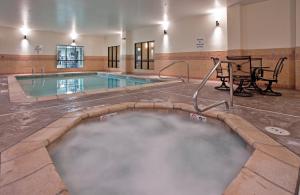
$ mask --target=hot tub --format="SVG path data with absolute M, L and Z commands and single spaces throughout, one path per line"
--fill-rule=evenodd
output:
M 71 194 L 100 194 L 104 195 L 119 194 L 138 195 L 142 194 L 179 195 L 185 194 L 192 195 L 206 194 L 211 195 L 221 194 L 240 171 L 250 154 L 241 138 L 234 134 L 221 122 L 210 119 L 206 122 L 189 120 L 186 114 L 165 114 L 157 112 L 128 112 L 114 116 L 103 121 L 104 117 L 88 120 L 73 129 L 58 142 L 51 146 L 49 150 L 56 167 Z

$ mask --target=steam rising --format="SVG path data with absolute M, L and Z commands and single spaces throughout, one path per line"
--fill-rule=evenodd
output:
M 220 195 L 238 173 L 250 155 L 242 141 L 236 136 L 230 133 L 222 124 L 214 122 L 205 123 L 189 121 L 177 115 L 165 115 L 154 113 L 140 113 L 135 112 L 121 114 L 103 122 L 95 121 L 82 124 L 74 129 L 60 142 L 50 148 L 50 152 L 59 172 L 72 194 L 106 195 Z

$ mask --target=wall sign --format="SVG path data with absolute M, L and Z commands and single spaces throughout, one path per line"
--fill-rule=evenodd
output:
M 196 41 L 196 48 L 200 48 L 200 49 L 205 47 L 205 42 L 203 38 L 197 38 Z

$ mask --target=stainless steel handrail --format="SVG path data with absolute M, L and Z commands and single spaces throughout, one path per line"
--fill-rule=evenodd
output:
M 190 78 L 190 72 L 189 67 L 190 69 L 190 64 L 185 61 L 175 61 L 170 64 L 166 66 L 159 71 L 159 78 L 163 79 L 161 76 L 161 72 L 174 65 L 179 63 L 183 63 L 187 65 L 187 82 L 189 82 Z M 180 77 L 179 80 L 180 78 L 183 82 L 185 80 Z
M 223 63 L 228 63 L 230 72 L 230 103 L 227 102 L 229 101 L 223 100 L 221 101 L 210 105 L 203 108 L 199 108 L 197 98 L 198 100 L 199 93 L 201 90 L 205 85 L 216 69 L 221 65 L 222 61 L 220 60 L 219 60 L 210 71 L 202 81 L 193 96 L 193 104 L 195 109 L 198 113 L 202 113 L 212 108 L 216 107 L 220 105 L 225 104 L 227 110 L 229 109 L 229 105 L 232 106 L 233 106 L 233 85 L 232 68 L 232 64 L 229 62 L 223 61 Z

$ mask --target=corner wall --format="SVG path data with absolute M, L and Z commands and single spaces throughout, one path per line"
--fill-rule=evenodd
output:
M 291 5 L 294 0 L 268 0 L 263 2 L 254 3 L 242 6 L 241 9 L 242 17 L 241 15 L 242 39 L 242 45 L 243 49 L 255 49 L 278 48 L 289 48 L 295 44 L 295 41 L 293 35 L 294 34 L 293 29 L 294 24 L 291 18 L 291 13 L 294 11 Z
M 252 3 L 244 4 L 237 4 L 228 8 L 222 16 L 220 21 L 221 27 L 216 28 L 215 23 L 216 17 L 211 14 L 192 17 L 176 21 L 171 21 L 167 36 L 163 36 L 163 30 L 160 25 L 145 28 L 137 29 L 127 33 L 126 58 L 126 72 L 137 74 L 157 74 L 161 68 L 174 61 L 181 60 L 188 61 L 191 65 L 191 77 L 198 78 L 203 78 L 211 66 L 210 56 L 216 56 L 224 59 L 228 55 L 251 55 L 255 57 L 262 57 L 264 65 L 273 68 L 280 57 L 284 56 L 289 57 L 279 78 L 279 82 L 276 87 L 290 88 L 293 89 L 297 85 L 300 72 L 299 61 L 299 50 L 296 46 L 296 38 L 298 35 L 297 44 L 299 48 L 299 24 L 297 34 L 296 29 L 296 12 L 299 21 L 299 15 L 300 11 L 296 11 L 295 4 L 296 1 L 299 8 L 299 0 L 268 0 Z M 140 70 L 134 69 L 134 43 L 155 40 L 155 66 L 154 70 Z M 184 75 L 186 72 L 184 64 L 180 64 L 163 72 L 166 75 Z M 196 38 L 204 38 L 205 46 L 202 48 L 196 48 Z
M 296 84 L 295 66 L 296 24 L 296 17 L 295 0 L 267 0 L 248 4 L 239 4 L 228 8 L 228 35 L 229 55 L 250 55 L 256 57 L 263 57 L 263 65 L 274 69 L 279 58 L 284 56 L 289 57 L 282 72 L 279 77 L 279 83 L 274 86 L 294 89 Z

